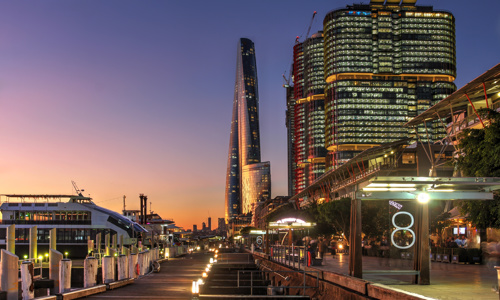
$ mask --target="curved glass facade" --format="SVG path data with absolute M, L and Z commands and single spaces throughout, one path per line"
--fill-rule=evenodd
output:
M 254 211 L 255 205 L 259 202 L 265 201 L 270 199 L 271 195 L 270 166 L 270 162 L 261 162 L 263 163 L 258 163 L 247 165 L 242 168 L 242 178 L 244 178 L 242 182 L 242 213 L 246 214 Z
M 433 7 L 421 6 L 402 6 L 364 5 L 360 4 L 333 11 L 327 14 L 324 20 L 324 42 L 325 80 L 327 84 L 325 90 L 326 137 L 325 144 L 329 152 L 328 168 L 341 164 L 363 150 L 383 143 L 392 142 L 412 135 L 410 129 L 402 127 L 409 119 L 424 111 L 457 89 L 454 82 L 456 75 L 455 28 L 453 15 L 447 12 L 433 11 Z M 437 124 L 430 123 L 417 129 L 434 142 L 444 137 L 444 130 Z
M 260 149 L 259 115 L 258 111 L 259 101 L 258 94 L 257 71 L 254 43 L 250 40 L 245 38 L 241 38 L 238 43 L 238 47 L 235 88 L 231 126 L 227 171 L 225 196 L 226 212 L 225 216 L 226 221 L 235 217 L 242 213 L 242 207 L 243 195 L 248 195 L 252 195 L 248 191 L 253 181 L 244 177 L 247 175 L 252 175 L 252 172 L 242 172 L 243 168 L 248 168 L 247 166 L 260 163 L 261 158 Z M 246 192 L 243 194 L 242 189 L 242 182 L 246 182 Z M 247 196 L 244 201 L 257 201 L 256 199 L 250 200 Z

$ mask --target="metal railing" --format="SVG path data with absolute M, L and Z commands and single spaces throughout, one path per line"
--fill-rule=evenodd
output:
M 301 269 L 301 265 L 307 266 L 307 252 L 305 246 L 271 245 L 270 260 L 274 261 L 289 267 Z
M 303 274 L 303 285 L 299 286 L 279 286 L 285 288 L 292 288 L 303 289 L 303 295 L 305 295 L 305 290 L 312 288 L 319 288 L 319 271 L 277 271 L 272 270 L 265 266 L 260 266 L 269 270 L 238 270 L 237 277 L 237 288 L 249 288 L 252 296 L 254 288 L 268 288 L 268 285 L 254 285 L 254 273 L 260 273 L 262 276 L 262 273 L 274 273 L 282 278 L 287 281 L 291 280 L 289 276 L 284 276 L 278 273 L 286 273 Z M 314 286 L 310 286 L 306 285 L 306 274 L 311 273 L 316 273 L 316 283 Z M 245 286 L 240 283 L 241 280 L 240 275 L 242 273 L 250 273 L 250 286 Z

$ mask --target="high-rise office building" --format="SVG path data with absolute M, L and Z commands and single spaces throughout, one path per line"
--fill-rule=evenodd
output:
M 293 192 L 298 193 L 314 181 L 325 172 L 325 158 L 327 153 L 325 146 L 325 131 L 324 90 L 325 86 L 323 66 L 323 36 L 322 31 L 314 34 L 301 43 L 296 43 L 294 47 L 293 78 L 293 134 L 292 138 L 293 144 Z
M 295 126 L 294 117 L 294 109 L 295 105 L 294 90 L 293 85 L 292 87 L 288 81 L 284 86 L 286 90 L 286 117 L 287 139 L 287 157 L 288 191 L 288 195 L 291 196 L 295 195 L 295 172 L 296 168 L 295 159 L 295 140 L 293 135 Z
M 328 152 L 327 169 L 341 164 L 360 152 L 374 146 L 408 137 L 413 134 L 403 124 L 455 91 L 456 64 L 454 15 L 445 11 L 436 11 L 430 6 L 416 6 L 416 0 L 371 0 L 369 4 L 357 4 L 329 12 L 323 21 L 324 39 L 325 104 L 326 126 L 325 130 L 326 146 Z M 429 122 L 418 128 L 421 133 L 428 132 L 434 141 L 444 138 L 444 132 L 438 123 Z
M 245 38 L 240 38 L 238 45 L 235 90 L 233 104 L 227 172 L 225 199 L 226 207 L 226 212 L 225 216 L 226 220 L 232 219 L 240 214 L 248 212 L 242 208 L 242 202 L 247 205 L 261 200 L 252 197 L 264 193 L 262 192 L 256 192 L 255 189 L 268 190 L 270 196 L 270 178 L 263 174 L 270 174 L 270 165 L 268 161 L 264 166 L 254 167 L 250 165 L 261 163 L 260 142 L 259 119 L 258 107 L 259 105 L 256 61 L 254 43 L 250 40 Z M 252 182 L 252 185 L 247 186 L 244 194 L 242 190 L 242 182 Z M 247 178 L 246 176 L 250 176 L 253 178 L 261 178 L 263 181 L 257 184 L 254 179 Z M 258 176 L 255 172 L 262 172 L 263 175 Z

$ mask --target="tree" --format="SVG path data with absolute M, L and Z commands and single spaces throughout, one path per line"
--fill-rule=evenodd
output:
M 316 221 L 318 225 L 318 231 L 328 235 L 335 234 L 339 235 L 343 233 L 347 237 L 349 236 L 350 220 L 350 208 L 351 198 L 342 198 L 338 200 L 334 200 L 315 206 L 316 212 Z
M 462 155 L 458 158 L 457 163 L 464 176 L 481 177 L 500 177 L 500 114 L 492 110 L 482 109 L 478 111 L 483 120 L 490 120 L 489 125 L 483 129 L 467 129 L 462 132 L 459 145 Z M 467 219 L 477 227 L 483 230 L 489 227 L 496 228 L 500 228 L 500 198 L 496 194 L 493 200 L 489 201 L 462 201 L 457 204 L 462 214 L 467 215 Z
M 389 208 L 388 201 L 364 201 L 361 206 L 362 224 L 362 232 L 370 237 L 381 237 L 389 232 L 391 228 L 390 212 Z

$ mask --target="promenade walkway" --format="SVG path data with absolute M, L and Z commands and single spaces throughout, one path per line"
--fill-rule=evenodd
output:
M 398 289 L 432 298 L 447 300 L 456 299 L 499 299 L 499 295 L 491 289 L 497 282 L 496 270 L 491 266 L 483 265 L 454 264 L 435 262 L 431 262 L 431 285 L 415 285 L 411 284 L 411 276 L 364 275 L 363 279 L 373 282 L 383 284 L 395 289 Z M 412 260 L 387 259 L 378 257 L 363 256 L 363 270 L 387 270 L 395 266 L 399 269 L 412 269 Z M 323 270 L 328 270 L 339 273 L 348 274 L 348 255 L 337 254 L 334 259 L 329 253 L 323 261 L 323 266 L 313 267 Z
M 192 286 L 192 281 L 199 279 L 210 258 L 214 254 L 195 253 L 179 258 L 173 258 L 161 264 L 161 269 L 159 273 L 152 273 L 136 280 L 133 284 L 103 293 L 88 297 L 88 299 L 98 299 L 102 300 L 121 299 L 191 299 L 192 294 L 191 290 Z

